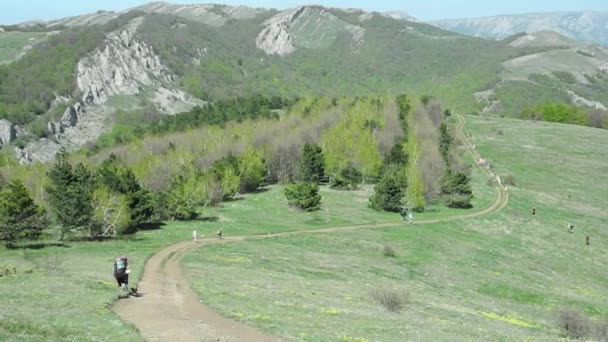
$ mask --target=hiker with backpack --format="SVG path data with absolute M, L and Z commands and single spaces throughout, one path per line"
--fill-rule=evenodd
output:
M 130 271 L 128 264 L 128 260 L 126 256 L 120 256 L 115 259 L 114 264 L 114 276 L 120 288 L 126 290 L 128 287 L 128 278 Z
M 125 294 L 119 294 L 119 298 L 126 298 L 130 295 L 138 297 L 139 295 L 137 288 L 128 288 L 128 280 L 130 272 L 130 269 L 128 264 L 128 260 L 126 256 L 120 256 L 115 259 L 113 269 L 115 278 L 117 282 L 120 289 Z

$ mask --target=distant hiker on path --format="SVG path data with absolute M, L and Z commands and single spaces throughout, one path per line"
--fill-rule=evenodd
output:
M 414 217 L 412 213 L 410 211 L 408 214 L 408 221 L 409 223 L 413 223 L 414 219 Z
M 121 256 L 116 258 L 114 264 L 114 276 L 117 282 L 119 287 L 125 291 L 128 287 L 128 279 L 130 271 L 128 264 L 128 260 L 126 256 Z
M 586 239 L 586 245 L 589 246 L 590 244 L 590 238 L 587 234 Z
M 195 243 L 197 242 L 197 231 L 195 230 L 193 230 L 192 236 L 194 244 Z
M 407 213 L 407 208 L 403 207 L 400 210 L 400 214 L 402 217 L 402 218 L 403 223 L 406 219 L 408 212 Z
M 573 233 L 574 226 L 572 225 L 574 224 L 569 223 L 568 225 L 568 229 L 569 233 Z
M 219 239 L 222 239 L 222 228 L 220 227 L 217 232 L 217 235 Z
M 531 211 L 531 214 L 534 216 L 536 213 L 536 209 L 534 206 Z

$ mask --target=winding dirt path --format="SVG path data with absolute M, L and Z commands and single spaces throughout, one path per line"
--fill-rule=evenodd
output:
M 180 259 L 188 251 L 208 245 L 281 236 L 290 236 L 304 234 L 319 234 L 377 228 L 404 227 L 403 221 L 395 222 L 334 227 L 314 230 L 299 230 L 274 234 L 230 237 L 221 240 L 213 239 L 204 239 L 195 244 L 190 241 L 175 244 L 165 248 L 150 258 L 146 263 L 143 276 L 139 284 L 139 289 L 143 296 L 138 298 L 131 298 L 118 301 L 113 307 L 115 311 L 124 321 L 134 325 L 145 338 L 150 341 L 244 341 L 248 342 L 267 341 L 287 341 L 288 339 L 264 334 L 257 330 L 235 321 L 221 316 L 202 303 L 181 273 Z M 496 186 L 497 194 L 494 202 L 486 209 L 473 213 L 442 218 L 416 221 L 415 225 L 428 224 L 478 217 L 499 211 L 508 204 L 508 193 L 504 187 Z M 474 159 L 478 161 L 479 155 L 472 147 L 463 131 L 465 120 L 458 114 L 456 130 L 458 136 Z M 489 171 L 480 167 L 486 177 L 490 177 Z

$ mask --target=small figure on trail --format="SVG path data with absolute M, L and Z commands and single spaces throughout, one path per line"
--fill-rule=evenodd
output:
M 413 223 L 414 219 L 414 217 L 411 211 L 410 213 L 409 211 L 408 216 L 408 221 L 409 223 Z
M 586 239 L 586 245 L 589 246 L 590 244 L 590 238 L 587 234 Z
M 125 256 L 121 256 L 116 258 L 114 262 L 114 276 L 117 282 L 120 289 L 126 292 L 126 295 L 120 296 L 121 298 L 125 298 L 129 296 L 129 295 L 138 296 L 137 288 L 128 288 L 128 281 L 130 270 L 127 257 Z
M 219 239 L 222 239 L 222 228 L 220 227 L 217 232 L 217 235 Z
M 197 242 L 197 231 L 195 230 L 193 230 L 192 236 L 194 244 L 195 243 Z
M 574 224 L 569 223 L 568 225 L 568 229 L 569 233 L 573 233 L 574 226 L 572 225 Z
M 534 215 L 536 214 L 536 209 L 534 206 L 531 211 L 531 214 Z
M 130 270 L 128 264 L 128 260 L 126 256 L 121 256 L 116 258 L 114 262 L 114 276 L 118 284 L 121 289 L 126 290 L 128 286 L 128 277 Z
M 406 219 L 408 212 L 407 213 L 407 208 L 403 207 L 400 210 L 400 214 L 402 217 L 402 218 L 403 223 Z

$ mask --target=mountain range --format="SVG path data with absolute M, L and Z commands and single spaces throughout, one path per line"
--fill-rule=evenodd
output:
M 431 23 L 439 27 L 471 36 L 498 39 L 502 39 L 518 33 L 533 33 L 541 31 L 553 31 L 576 40 L 608 46 L 608 12 L 588 11 L 580 11 L 578 12 L 566 12 L 538 13 L 515 15 L 506 15 L 478 18 L 455 19 L 439 20 Z
M 606 109 L 608 102 L 608 52 L 601 46 L 582 42 L 552 31 L 513 35 L 500 40 L 472 37 L 420 22 L 404 14 L 370 12 L 354 9 L 338 9 L 319 6 L 304 6 L 281 11 L 270 9 L 216 5 L 179 5 L 156 2 L 121 12 L 105 11 L 47 22 L 33 22 L 1 27 L 0 38 L 0 144 L 10 143 L 22 162 L 51 160 L 59 149 L 76 150 L 116 126 L 118 121 L 136 110 L 151 118 L 179 113 L 201 104 L 222 99 L 259 94 L 295 97 L 322 95 L 333 97 L 378 94 L 431 94 L 449 108 L 464 112 L 518 116 L 526 107 L 547 102 L 569 103 L 588 108 Z

